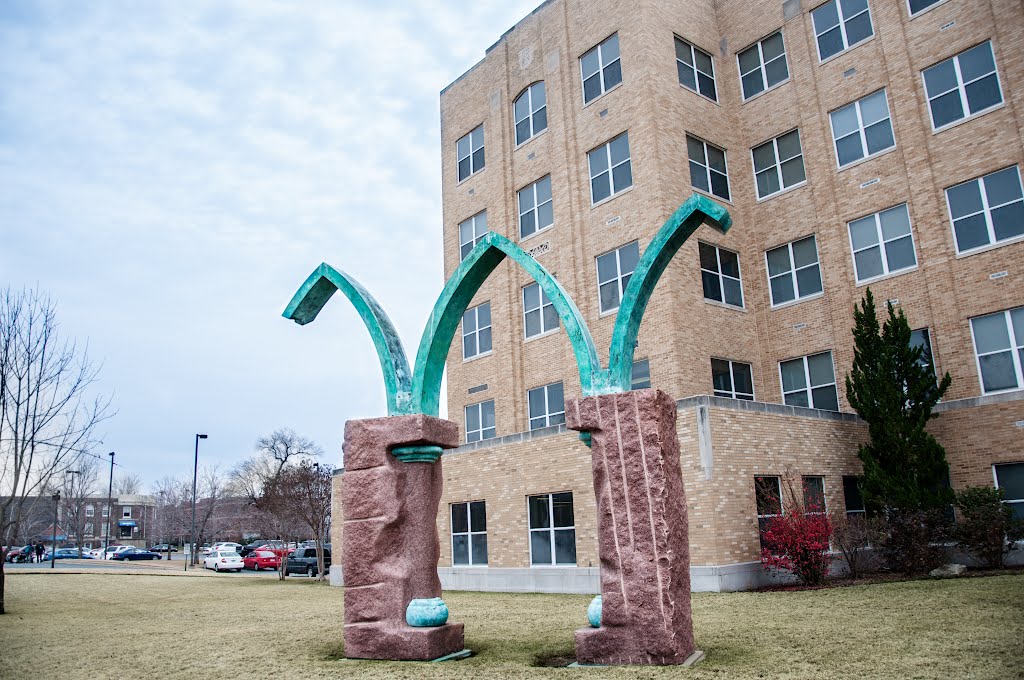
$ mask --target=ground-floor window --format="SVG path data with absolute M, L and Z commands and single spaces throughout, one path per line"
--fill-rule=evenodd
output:
M 94 527 L 93 523 L 85 523 L 83 533 L 84 536 L 93 536 L 94 532 Z
M 1015 519 L 1024 520 L 1024 463 L 994 464 L 994 473 L 996 487 L 1004 491 L 1004 501 L 1012 508 Z
M 755 495 L 760 539 L 763 548 L 764 544 L 763 536 L 770 518 L 780 516 L 783 512 L 781 481 L 778 476 L 759 476 L 754 478 L 755 484 Z
M 820 476 L 806 476 L 802 478 L 802 483 L 804 510 L 807 513 L 823 513 L 827 511 L 824 484 L 824 477 Z
M 843 482 L 844 498 L 847 517 L 851 517 L 865 514 L 865 508 L 858 484 L 859 478 L 856 476 L 843 476 Z
M 480 566 L 487 565 L 486 505 L 484 501 L 457 503 L 451 505 L 452 557 L 453 565 L 470 566 Z
M 128 539 L 132 537 L 132 527 L 121 526 L 123 527 L 119 527 L 119 538 Z
M 576 565 L 576 553 L 573 502 L 572 492 L 528 496 L 531 564 L 536 566 L 549 565 Z

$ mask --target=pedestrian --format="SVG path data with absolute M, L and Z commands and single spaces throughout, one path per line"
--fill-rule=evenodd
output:
M 45 551 L 43 544 L 38 541 L 35 547 L 36 562 L 40 564 L 43 560 L 43 555 Z

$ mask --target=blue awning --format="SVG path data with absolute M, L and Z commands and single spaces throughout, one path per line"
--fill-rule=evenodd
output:
M 121 520 L 117 522 L 119 527 L 135 527 L 137 523 L 133 520 Z

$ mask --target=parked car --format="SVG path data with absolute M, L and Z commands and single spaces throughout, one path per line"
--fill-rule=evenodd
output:
M 178 552 L 178 548 L 175 546 L 166 544 L 165 542 L 160 544 L 156 544 L 149 548 L 150 551 L 155 552 Z
M 113 559 L 113 556 L 118 553 L 123 552 L 132 548 L 132 546 L 122 545 L 109 545 L 102 553 L 100 559 Z
M 296 549 L 293 553 L 288 556 L 286 566 L 286 574 L 292 574 L 305 573 L 308 577 L 313 577 L 317 575 L 317 548 L 304 547 Z M 324 549 L 324 570 L 329 569 L 331 562 L 331 551 Z
M 232 551 L 237 553 L 243 546 L 240 544 L 233 542 L 215 542 L 210 550 L 215 551 Z
M 138 548 L 130 547 L 125 550 L 115 552 L 110 555 L 109 559 L 123 561 L 150 560 L 159 560 L 163 557 L 158 553 L 145 550 Z
M 251 552 L 243 558 L 244 568 L 258 571 L 263 569 L 272 568 L 277 569 L 280 565 L 280 556 L 271 550 L 265 549 L 259 549 Z
M 251 553 L 256 550 L 267 545 L 267 541 L 260 540 L 251 542 L 245 545 L 239 550 L 237 551 L 243 559 Z
M 14 563 L 29 562 L 34 552 L 34 545 L 27 545 L 22 547 L 13 547 L 8 553 L 6 558 L 8 562 Z
M 235 551 L 211 551 L 203 559 L 204 568 L 211 569 L 218 572 L 223 570 L 240 572 L 245 567 L 242 559 Z
M 78 559 L 79 557 L 78 548 L 58 548 L 56 554 L 51 558 L 56 560 L 67 559 Z M 50 560 L 52 555 L 52 551 L 48 551 L 44 556 L 44 560 Z

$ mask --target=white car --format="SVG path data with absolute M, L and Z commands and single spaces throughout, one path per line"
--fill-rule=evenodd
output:
M 123 552 L 132 548 L 132 546 L 122 545 L 111 545 L 106 548 L 105 551 L 101 551 L 102 556 L 100 559 L 110 560 L 113 555 Z
M 209 552 L 218 551 L 231 551 L 238 552 L 244 547 L 240 544 L 232 542 L 217 542 L 212 545 Z
M 216 571 L 232 571 L 241 572 L 244 566 L 243 560 L 238 553 L 232 550 L 212 550 L 203 559 L 204 568 Z

